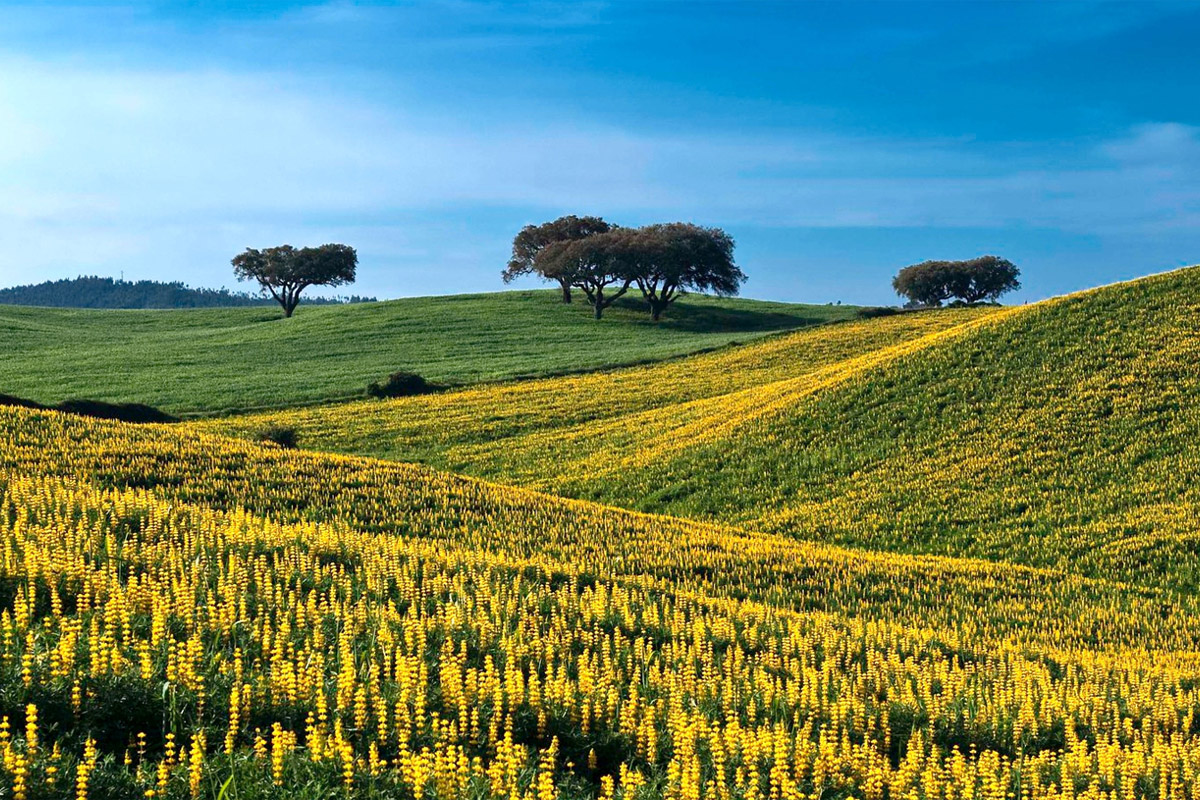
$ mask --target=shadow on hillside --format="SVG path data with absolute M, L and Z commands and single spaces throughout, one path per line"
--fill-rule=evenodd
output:
M 37 410 L 51 410 L 73 415 L 135 423 L 164 423 L 179 422 L 178 418 L 147 405 L 135 403 L 112 403 L 83 399 L 68 399 L 54 406 L 49 406 L 27 399 L 4 394 L 0 394 L 0 406 L 9 406 Z
M 672 305 L 658 324 L 666 328 L 695 333 L 712 333 L 741 331 L 756 332 L 796 328 L 830 321 L 830 317 L 816 314 L 789 313 L 739 308 L 689 304 L 686 297 Z M 644 324 L 652 325 L 647 306 L 641 299 L 625 297 L 616 302 L 616 306 L 627 312 L 645 314 Z

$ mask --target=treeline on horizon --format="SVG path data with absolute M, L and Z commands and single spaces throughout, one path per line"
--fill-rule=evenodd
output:
M 113 309 L 157 309 L 267 306 L 276 303 L 272 298 L 246 292 L 234 292 L 227 289 L 192 288 L 181 282 L 164 282 L 149 280 L 130 281 L 98 276 L 80 276 L 72 279 L 64 279 L 0 289 L 0 304 L 72 308 Z M 377 298 L 354 295 L 347 297 L 305 297 L 302 303 L 315 305 L 372 302 Z

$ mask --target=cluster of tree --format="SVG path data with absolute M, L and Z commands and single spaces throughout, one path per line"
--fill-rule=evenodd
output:
M 904 268 L 894 277 L 893 286 L 896 292 L 916 304 L 927 306 L 940 306 L 943 302 L 953 299 L 966 303 L 993 301 L 1007 292 L 1020 288 L 1019 269 L 1008 260 L 996 256 L 989 255 L 965 261 L 927 261 Z
M 249 248 L 231 260 L 238 281 L 255 281 L 259 283 L 261 293 L 274 299 L 282 307 L 285 317 L 291 317 L 300 301 L 301 293 L 310 286 L 339 286 L 353 283 L 356 276 L 357 254 L 354 248 L 343 244 L 327 244 L 315 247 L 296 248 L 286 244 L 261 250 Z
M 623 228 L 596 217 L 566 216 L 543 224 L 526 226 L 514 239 L 511 260 L 501 275 L 506 283 L 522 275 L 536 275 L 560 285 L 564 304 L 572 302 L 572 289 L 581 290 L 599 320 L 605 309 L 636 286 L 648 304 L 652 318 L 657 321 L 678 297 L 690 290 L 726 296 L 736 294 L 746 277 L 733 260 L 734 241 L 724 230 L 685 223 L 656 224 L 638 228 Z
M 94 276 L 81 276 L 71 279 L 64 279 L 0 289 L 0 304 L 71 308 L 144 309 L 230 307 L 258 306 L 274 302 L 269 298 L 242 292 L 232 292 L 227 289 L 192 288 L 181 282 L 161 282 L 148 280 L 130 281 Z M 347 298 L 313 298 L 304 302 L 321 303 L 364 302 L 374 299 L 354 296 Z

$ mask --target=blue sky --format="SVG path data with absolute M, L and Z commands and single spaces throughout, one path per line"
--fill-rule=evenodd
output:
M 523 225 L 568 213 L 592 213 L 629 225 L 678 219 L 723 226 L 736 237 L 748 296 L 817 302 L 893 302 L 889 279 L 899 267 L 924 259 L 1000 253 L 1023 268 L 1025 301 L 1200 261 L 1200 5 L 1193 3 L 552 3 L 483 3 L 455 0 L 385 6 L 218 3 L 0 7 L 0 285 L 93 273 L 234 286 L 228 259 L 244 247 L 343 241 L 360 249 L 360 278 L 353 291 L 385 297 L 498 289 L 512 234 Z

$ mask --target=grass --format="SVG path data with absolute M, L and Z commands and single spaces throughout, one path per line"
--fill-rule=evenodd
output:
M 398 370 L 411 370 L 436 383 L 464 384 L 584 370 L 663 359 L 753 338 L 767 333 L 853 317 L 855 307 L 802 305 L 696 296 L 680 300 L 660 325 L 653 324 L 634 299 L 610 309 L 600 323 L 592 320 L 587 306 L 556 304 L 554 291 L 524 291 L 420 298 L 347 306 L 301 307 L 290 321 L 268 308 L 181 310 L 90 310 L 0 307 L 0 339 L 6 356 L 0 363 L 0 392 L 48 404 L 79 397 L 110 402 L 145 403 L 177 415 L 217 414 L 263 408 L 286 408 L 362 396 L 367 384 Z
M 1194 366 L 1200 359 L 1200 270 L 1191 269 L 1004 312 L 950 337 L 935 333 L 913 351 L 844 364 L 844 374 L 832 380 L 769 384 L 684 407 L 662 409 L 540 439 L 479 445 L 456 452 L 457 463 L 491 475 L 519 475 L 524 483 L 572 496 L 617 503 L 639 509 L 723 521 L 872 550 L 982 557 L 1192 590 L 1200 585 L 1195 519 L 1200 515 L 1200 374 Z M 637 430 L 655 429 L 663 445 L 649 458 Z
M 287 415 L 307 446 L 423 460 L 447 469 L 643 511 L 724 522 L 873 551 L 980 557 L 1192 591 L 1200 585 L 1195 519 L 1200 515 L 1200 371 L 1200 269 L 1189 269 L 1020 308 L 893 317 L 818 329 L 723 352 L 588 379 L 559 379 L 397 402 L 368 414 L 354 406 Z
M 503 466 L 491 468 L 487 460 L 472 464 L 473 446 L 536 448 L 535 441 L 547 441 L 546 448 L 562 450 L 567 463 L 581 454 L 579 439 L 604 429 L 606 422 L 657 410 L 666 415 L 668 409 L 774 382 L 801 377 L 864 354 L 952 328 L 995 309 L 951 309 L 821 326 L 766 338 L 744 345 L 657 363 L 591 373 L 470 387 L 452 392 L 385 401 L 369 400 L 333 405 L 223 417 L 194 423 L 200 430 L 253 437 L 270 428 L 295 429 L 304 448 L 424 463 L 505 480 L 521 480 L 521 471 Z M 651 450 L 663 443 L 642 431 L 641 444 Z M 606 448 L 605 438 L 595 438 L 594 445 Z

